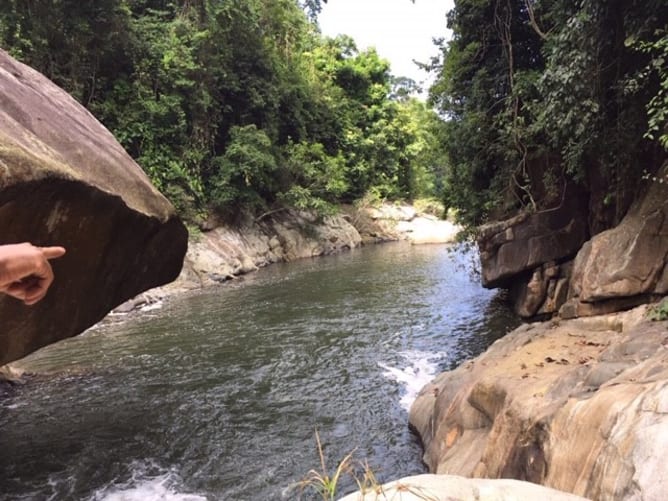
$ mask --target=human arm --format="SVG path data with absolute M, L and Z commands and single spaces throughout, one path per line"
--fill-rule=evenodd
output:
M 0 245 L 0 292 L 4 293 L 23 301 L 26 305 L 31 305 L 41 300 L 45 295 L 54 278 L 52 269 L 49 260 L 60 257 L 65 254 L 65 249 L 61 247 L 38 247 L 28 243 Z

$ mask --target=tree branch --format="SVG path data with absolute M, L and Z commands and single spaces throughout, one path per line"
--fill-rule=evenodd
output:
M 531 4 L 531 0 L 525 0 L 525 4 L 528 12 L 531 26 L 541 39 L 546 40 L 548 39 L 548 34 L 542 31 L 538 25 L 535 18 L 535 14 L 533 8 Z

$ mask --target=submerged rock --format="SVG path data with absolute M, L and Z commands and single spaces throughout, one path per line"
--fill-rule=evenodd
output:
M 644 320 L 645 306 L 629 312 L 607 316 L 522 326 L 494 344 L 481 356 L 439 376 L 423 389 L 411 410 L 410 421 L 421 437 L 425 447 L 424 459 L 431 472 L 478 477 L 526 480 L 597 500 L 664 499 L 668 488 L 668 473 L 665 468 L 668 456 L 668 323 Z
M 45 345 L 78 334 L 98 321 L 116 306 L 145 290 L 168 282 L 178 277 L 187 245 L 187 232 L 171 205 L 152 185 L 139 166 L 129 157 L 110 132 L 76 101 L 41 74 L 14 60 L 0 49 L 0 220 L 0 243 L 31 242 L 37 245 L 61 245 L 67 248 L 67 255 L 53 262 L 56 279 L 45 299 L 31 308 L 9 297 L 0 297 L 0 316 L 3 326 L 0 342 L 0 365 L 20 358 Z

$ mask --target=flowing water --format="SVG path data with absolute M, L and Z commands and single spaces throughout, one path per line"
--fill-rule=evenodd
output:
M 501 300 L 481 287 L 472 272 L 472 254 L 445 246 L 416 246 L 393 244 L 365 248 L 341 255 L 272 266 L 244 278 L 199 293 L 171 299 L 164 307 L 103 323 L 83 335 L 49 347 L 20 362 L 22 368 L 41 374 L 0 402 L 0 500 L 267 500 L 298 499 L 301 490 L 295 485 L 320 464 L 314 433 L 318 430 L 329 471 L 353 449 L 356 461 L 367 461 L 380 481 L 423 472 L 420 444 L 407 428 L 407 409 L 419 388 L 436 373 L 480 352 L 516 322 Z M 346 477 L 342 482 L 342 492 L 353 490 L 354 482 Z M 314 498 L 305 490 L 303 499 Z

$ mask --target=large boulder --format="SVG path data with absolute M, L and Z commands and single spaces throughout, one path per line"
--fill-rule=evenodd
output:
M 625 313 L 522 326 L 494 344 L 486 353 L 450 372 L 442 374 L 424 388 L 411 409 L 410 422 L 420 435 L 425 448 L 424 460 L 433 473 L 492 478 L 511 478 L 529 481 L 596 500 L 663 500 L 668 490 L 668 367 L 668 322 L 651 322 L 645 319 L 645 306 Z
M 585 498 L 558 491 L 534 484 L 510 479 L 491 480 L 485 479 L 472 479 L 451 475 L 435 475 L 425 474 L 408 477 L 379 486 L 371 486 L 363 492 L 358 492 L 342 497 L 339 501 L 471 501 L 516 501 L 521 500 L 560 501 L 585 501 Z
M 0 208 L 0 243 L 31 242 L 37 245 L 62 245 L 67 248 L 66 256 L 52 262 L 56 278 L 46 298 L 35 306 L 28 307 L 10 297 L 0 297 L 0 316 L 3 326 L 0 336 L 0 365 L 18 359 L 47 344 L 78 334 L 101 319 L 113 308 L 142 291 L 170 281 L 178 276 L 187 246 L 187 232 L 171 205 L 151 184 L 141 169 L 127 154 L 108 130 L 70 96 L 36 71 L 14 60 L 0 49 Z
M 605 313 L 611 310 L 627 307 L 646 301 L 654 295 L 668 294 L 668 163 L 651 183 L 645 196 L 632 207 L 619 225 L 595 236 L 582 247 L 575 260 L 570 284 L 569 301 L 561 310 L 566 317 Z

